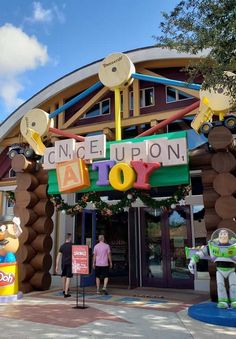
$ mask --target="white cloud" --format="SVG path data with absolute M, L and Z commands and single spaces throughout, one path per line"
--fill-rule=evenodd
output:
M 53 6 L 53 10 L 56 16 L 58 21 L 62 24 L 65 23 L 66 20 L 63 10 L 60 10 L 57 5 L 54 4 Z M 64 4 L 63 9 L 65 6 Z
M 17 80 L 13 78 L 14 79 L 8 79 L 8 81 L 6 81 L 0 82 L 0 96 L 4 102 L 4 103 L 8 110 L 13 110 L 17 107 L 21 105 L 24 101 L 22 98 L 18 97 L 19 94 L 22 89 L 23 91 L 23 86 Z
M 19 96 L 20 92 L 24 89 L 19 79 L 19 75 L 20 75 L 27 71 L 35 69 L 46 64 L 49 59 L 47 51 L 47 47 L 43 45 L 33 36 L 28 35 L 20 29 L 10 24 L 6 24 L 0 27 L 0 97 L 8 110 L 12 110 L 21 104 L 23 100 Z
M 47 47 L 40 44 L 37 39 L 33 36 L 29 36 L 20 29 L 10 24 L 6 24 L 0 28 L 0 51 L 1 49 L 0 58 L 0 75 L 7 74 L 18 74 L 30 69 L 35 69 L 38 65 L 43 65 L 48 61 Z
M 45 9 L 43 8 L 41 3 L 39 2 L 34 2 L 33 5 L 33 16 L 32 21 L 39 22 L 51 22 L 53 18 L 52 10 L 50 9 Z
M 53 4 L 52 8 L 47 8 L 49 9 L 44 8 L 40 2 L 33 2 L 33 12 L 32 17 L 28 18 L 25 20 L 34 23 L 50 23 L 55 19 L 61 24 L 65 23 L 65 18 L 64 11 L 65 5 L 62 5 L 62 10 L 55 4 Z

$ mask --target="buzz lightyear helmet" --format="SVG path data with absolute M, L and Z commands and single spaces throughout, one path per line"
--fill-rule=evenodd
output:
M 221 228 L 214 231 L 211 237 L 211 239 L 208 243 L 211 260 L 214 262 L 220 261 L 236 263 L 236 236 L 234 232 L 230 230 L 225 228 Z
M 212 233 L 211 240 L 212 242 L 220 244 L 220 243 L 225 244 L 223 243 L 228 243 L 228 245 L 232 245 L 232 244 L 236 243 L 236 234 L 232 230 L 225 228 L 221 228 L 219 229 L 218 229 Z

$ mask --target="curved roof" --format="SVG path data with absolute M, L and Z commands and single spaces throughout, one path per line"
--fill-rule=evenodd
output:
M 37 107 L 44 102 L 62 91 L 67 88 L 77 83 L 97 74 L 99 69 L 100 64 L 103 59 L 91 63 L 80 68 L 60 78 L 43 89 L 37 93 L 24 103 L 15 110 L 0 126 L 0 141 L 14 128 L 25 113 L 34 108 Z M 154 60 L 177 59 L 188 59 L 199 58 L 201 55 L 193 55 L 186 53 L 180 53 L 175 50 L 171 50 L 151 46 L 125 52 L 129 57 L 134 64 L 142 62 Z

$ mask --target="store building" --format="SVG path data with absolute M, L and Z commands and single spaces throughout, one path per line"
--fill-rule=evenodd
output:
M 60 243 L 64 241 L 64 233 L 73 232 L 75 243 L 81 243 L 88 244 L 93 247 L 99 234 L 104 233 L 106 238 L 112 249 L 114 267 L 111 276 L 111 283 L 128 287 L 146 286 L 172 288 L 185 288 L 205 290 L 209 288 L 209 280 L 205 267 L 200 267 L 194 282 L 193 276 L 188 271 L 185 256 L 184 247 L 201 244 L 206 241 L 206 232 L 203 219 L 204 215 L 204 210 L 201 187 L 200 170 L 193 168 L 188 169 L 188 175 L 191 179 L 191 191 L 183 204 L 177 206 L 170 210 L 156 209 L 146 207 L 139 201 L 134 202 L 131 207 L 125 212 L 113 215 L 109 218 L 105 218 L 95 210 L 93 205 L 88 203 L 86 209 L 72 217 L 57 211 L 54 215 L 54 223 L 52 256 L 54 262 Z M 16 186 L 13 172 L 7 154 L 11 145 L 16 144 L 21 144 L 22 140 L 19 130 L 20 121 L 24 114 L 33 108 L 37 107 L 49 113 L 54 111 L 98 81 L 98 71 L 101 61 L 96 61 L 69 74 L 49 85 L 22 105 L 5 120 L 0 127 L 0 146 L 2 150 L 0 157 L 0 198 L 2 214 L 12 214 L 12 203 L 7 192 L 14 191 Z M 122 140 L 131 139 L 158 123 L 168 118 L 182 108 L 190 105 L 198 100 L 199 94 L 197 90 L 151 83 L 135 79 L 132 85 L 123 90 L 121 100 L 122 122 Z M 102 134 L 106 135 L 106 139 L 111 141 L 115 139 L 114 104 L 114 92 L 105 87 L 97 90 L 82 100 L 76 103 L 54 118 L 54 126 L 66 132 L 87 136 Z M 198 57 L 152 47 L 131 51 L 126 53 L 134 63 L 137 73 L 168 78 L 178 80 L 187 81 L 187 76 L 182 70 L 190 60 L 198 59 Z M 186 131 L 189 150 L 204 145 L 205 140 L 196 136 L 190 127 L 190 122 L 198 109 L 194 109 L 182 119 L 172 122 L 157 133 L 170 135 L 175 132 Z M 176 181 L 176 185 L 153 187 L 150 191 L 150 195 L 156 199 L 166 198 L 174 194 L 178 185 L 188 183 Z M 123 193 L 115 190 L 100 191 L 103 200 L 113 203 L 121 199 Z M 81 198 L 81 192 L 63 195 L 63 199 L 71 205 Z M 92 274 L 84 279 L 87 285 L 94 284 L 94 275 Z M 51 143 L 64 138 L 52 133 L 50 139 Z M 50 272 L 54 273 L 54 264 Z

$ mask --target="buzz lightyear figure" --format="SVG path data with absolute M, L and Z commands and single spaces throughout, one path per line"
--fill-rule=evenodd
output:
M 232 308 L 236 308 L 236 275 L 235 271 L 236 257 L 236 236 L 234 232 L 230 230 L 221 228 L 217 230 L 212 234 L 211 239 L 206 246 L 204 246 L 199 250 L 192 254 L 190 248 L 190 256 L 191 260 L 188 266 L 190 272 L 194 275 L 194 269 L 197 262 L 201 259 L 209 259 L 216 263 L 217 270 L 216 275 L 217 288 L 218 298 L 218 302 L 217 307 L 222 308 L 229 308 L 229 301 Z M 229 285 L 229 297 L 228 297 L 225 284 L 225 279 L 228 279 Z

